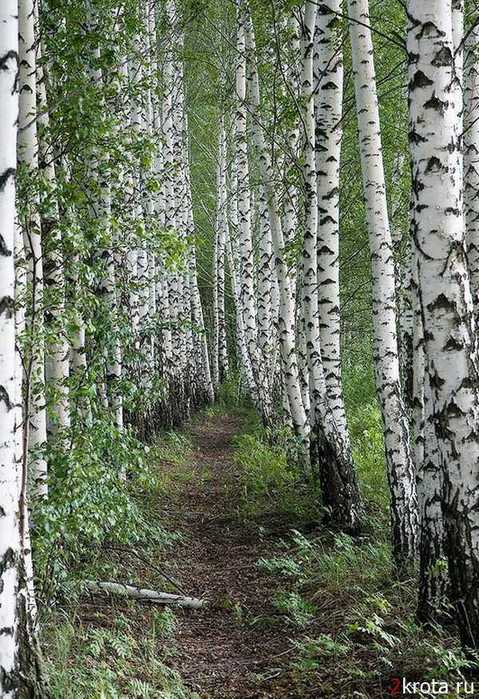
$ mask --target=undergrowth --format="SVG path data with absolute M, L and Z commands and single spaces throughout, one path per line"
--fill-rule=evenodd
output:
M 53 699 L 193 699 L 197 696 L 185 688 L 179 675 L 171 669 L 171 660 L 175 652 L 173 637 L 176 624 L 175 612 L 169 609 L 161 611 L 123 600 L 120 604 L 112 598 L 96 601 L 82 593 L 82 581 L 86 579 L 123 581 L 169 592 L 177 592 L 174 578 L 158 564 L 181 536 L 178 532 L 165 531 L 162 524 L 161 496 L 181 487 L 192 474 L 186 467 L 192 448 L 188 435 L 166 432 L 150 448 L 131 442 L 131 462 L 126 481 L 121 484 L 113 478 L 98 489 L 111 488 L 110 498 L 126 504 L 126 510 L 120 510 L 122 518 L 101 524 L 102 512 L 97 494 L 88 495 L 88 514 L 93 518 L 90 531 L 79 515 L 76 539 L 74 527 L 63 536 L 64 545 L 70 547 L 68 553 L 55 549 L 54 543 L 62 540 L 54 529 L 50 538 L 43 533 L 36 535 L 42 548 L 36 554 L 50 560 L 37 584 L 40 602 L 49 599 L 49 606 L 40 605 L 42 637 L 47 674 Z M 103 512 L 103 517 L 113 517 L 108 507 Z
M 382 424 L 375 396 L 374 381 L 370 365 L 357 356 L 344 368 L 345 397 L 354 457 L 366 510 L 363 536 L 355 538 L 323 529 L 321 523 L 321 494 L 305 483 L 302 473 L 288 456 L 288 434 L 277 435 L 272 439 L 257 423 L 236 439 L 236 456 L 242 495 L 241 514 L 255 520 L 272 512 L 283 512 L 296 521 L 289 534 L 278 543 L 271 556 L 258 561 L 258 566 L 272 577 L 272 586 L 279 588 L 270 602 L 274 612 L 261 618 L 261 623 L 278 625 L 278 613 L 291 640 L 286 669 L 279 673 L 279 685 L 297 688 L 298 696 L 359 697 L 369 698 L 386 696 L 392 675 L 414 680 L 441 679 L 458 680 L 478 666 L 475 658 L 464 654 L 453 631 L 420 626 L 415 619 L 416 593 L 415 580 L 401 581 L 396 577 L 391 558 L 389 524 L 389 497 L 385 469 Z M 311 535 L 311 527 L 304 527 L 305 520 L 318 522 Z
M 55 618 L 55 624 L 48 624 L 44 644 L 48 654 L 46 667 L 53 699 L 194 699 L 197 695 L 190 692 L 185 688 L 178 673 L 171 669 L 171 658 L 174 654 L 174 645 L 171 639 L 175 626 L 175 614 L 167 609 L 163 611 L 154 610 L 141 617 L 141 628 L 132 633 L 132 618 L 121 612 L 104 620 L 110 626 L 93 626 L 66 618 L 62 623 L 58 623 L 58 613 Z

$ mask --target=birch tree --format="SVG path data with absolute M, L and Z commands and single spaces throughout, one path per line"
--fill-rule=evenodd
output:
M 228 372 L 228 361 L 226 341 L 225 296 L 225 257 L 227 214 L 226 205 L 227 201 L 226 180 L 227 169 L 226 164 L 226 136 L 223 121 L 221 119 L 219 140 L 217 182 L 217 205 L 215 239 L 213 255 L 213 272 L 214 276 L 213 299 L 213 371 L 215 387 L 219 386 L 225 379 Z
M 383 417 L 386 458 L 391 498 L 391 514 L 393 553 L 399 568 L 409 565 L 413 561 L 416 547 L 417 507 L 414 470 L 410 451 L 408 422 L 401 391 L 397 338 L 394 263 L 388 215 L 380 129 L 379 113 L 368 2 L 367 0 L 348 0 L 348 10 L 351 42 L 363 185 L 373 276 L 373 303 L 374 359 L 377 391 Z
M 302 321 L 307 353 L 311 399 L 312 449 L 313 467 L 319 471 L 325 503 L 331 511 L 331 515 L 343 528 L 354 531 L 359 528 L 361 512 L 359 493 L 349 446 L 335 421 L 334 415 L 330 405 L 321 354 L 321 342 L 319 326 L 318 285 L 317 267 L 318 185 L 316 176 L 313 51 L 316 20 L 316 4 L 307 0 L 302 23 L 302 51 L 303 61 L 301 81 L 302 86 L 304 137 L 303 175 L 305 190 L 305 219 L 302 258 Z
M 33 455 L 30 466 L 31 472 L 32 489 L 38 497 L 44 497 L 48 494 L 47 473 L 47 463 L 41 451 L 46 443 L 45 371 L 44 366 L 44 281 L 40 221 L 38 211 L 38 199 L 34 195 L 25 207 L 25 212 L 21 218 L 28 269 L 31 302 L 27 317 L 31 339 L 25 364 L 27 368 L 27 397 L 28 443 Z M 18 148 L 18 161 L 26 177 L 33 178 L 38 177 L 38 152 L 36 90 L 34 8 L 34 0 L 19 0 L 19 72 L 20 90 Z
M 64 260 L 62 249 L 62 242 L 60 230 L 60 214 L 58 205 L 55 163 L 52 156 L 49 140 L 50 130 L 49 107 L 47 98 L 46 81 L 42 60 L 42 42 L 38 39 L 36 50 L 36 68 L 38 143 L 40 171 L 44 179 L 44 189 L 41 203 L 42 235 L 44 241 L 45 273 L 45 286 L 51 297 L 45 305 L 45 321 L 53 333 L 53 339 L 50 346 L 46 348 L 45 375 L 47 387 L 53 395 L 48 401 L 51 415 L 47 425 L 49 436 L 70 427 L 69 396 L 68 378 L 69 374 L 69 346 L 64 327 L 65 297 Z M 38 28 L 39 18 L 38 3 L 34 3 L 35 24 Z
M 479 26 L 474 26 L 468 35 L 466 41 L 464 97 L 464 194 L 466 225 L 466 237 L 469 273 L 474 306 L 478 309 L 479 299 Z
M 0 247 L 0 483 L 0 626 L 0 693 L 3 698 L 14 698 L 27 691 L 30 696 L 41 697 L 46 695 L 43 689 L 36 643 L 33 633 L 33 620 L 30 615 L 26 574 L 26 557 L 32 555 L 24 549 L 24 530 L 29 526 L 23 502 L 26 494 L 23 470 L 17 462 L 17 441 L 16 432 L 20 427 L 16 420 L 19 414 L 16 408 L 19 381 L 15 347 L 16 338 L 14 305 L 15 291 L 15 187 L 17 128 L 19 101 L 17 77 L 18 63 L 18 6 L 16 0 L 7 0 L 0 9 L 0 92 L 1 96 L 0 117 L 0 218 L 1 224 Z
M 255 56 L 255 44 L 251 20 L 247 14 L 244 21 L 248 30 L 245 37 L 244 48 L 241 42 L 238 57 L 247 47 L 250 55 L 250 77 L 251 95 L 249 107 L 252 114 L 253 138 L 258 154 L 260 171 L 267 201 L 279 294 L 278 334 L 284 381 L 294 430 L 300 439 L 304 449 L 309 442 L 309 425 L 301 391 L 297 351 L 295 340 L 295 313 L 293 288 L 285 255 L 285 245 L 277 196 L 273 185 L 272 166 L 260 117 L 259 109 L 261 104 L 259 80 Z M 237 78 L 242 78 L 242 69 L 238 68 Z M 246 114 L 241 111 L 241 118 L 245 120 Z M 239 32 L 243 31 L 240 24 Z M 241 32 L 239 36 L 242 42 Z
M 333 0 L 321 4 L 317 11 L 314 56 L 315 72 L 314 79 L 316 131 L 315 137 L 317 184 L 317 269 L 319 324 L 321 347 L 321 356 L 324 368 L 327 395 L 336 427 L 344 441 L 349 441 L 347 429 L 341 379 L 339 273 L 339 172 L 342 132 L 342 100 L 343 62 L 338 18 L 341 8 L 341 0 Z
M 460 633 L 465 644 L 476 648 L 479 605 L 477 572 L 478 530 L 476 511 L 479 449 L 475 426 L 478 418 L 477 359 L 472 299 L 466 261 L 464 231 L 461 137 L 462 91 L 454 66 L 454 41 L 451 5 L 410 0 L 408 7 L 410 20 L 408 30 L 410 131 L 414 192 L 414 235 L 420 306 L 425 328 L 425 362 L 426 384 L 431 396 L 427 417 L 435 431 L 443 480 L 442 505 L 446 535 L 446 549 L 451 587 L 450 594 L 458 616 Z

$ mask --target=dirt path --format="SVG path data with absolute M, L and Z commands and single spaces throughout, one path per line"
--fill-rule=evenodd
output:
M 258 538 L 258 529 L 241 522 L 235 511 L 238 500 L 238 485 L 233 457 L 232 439 L 240 429 L 239 419 L 228 416 L 214 416 L 192 427 L 195 452 L 192 461 L 193 476 L 181 490 L 174 504 L 174 513 L 166 525 L 185 533 L 185 541 L 175 546 L 173 558 L 168 561 L 184 588 L 191 594 L 204 595 L 208 600 L 208 607 L 203 611 L 182 613 L 176 638 L 177 654 L 174 662 L 186 684 L 203 698 L 258 697 L 281 696 L 268 690 L 270 675 L 274 677 L 278 661 L 290 645 L 284 630 L 274 624 L 261 623 L 265 615 L 275 614 L 270 605 L 272 594 L 272 580 L 257 567 L 258 558 L 274 556 L 271 538 Z

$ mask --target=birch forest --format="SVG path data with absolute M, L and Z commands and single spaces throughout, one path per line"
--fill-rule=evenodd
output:
M 479 9 L 477 0 L 0 0 L 0 699 L 190 699 L 446 697 L 479 697 Z

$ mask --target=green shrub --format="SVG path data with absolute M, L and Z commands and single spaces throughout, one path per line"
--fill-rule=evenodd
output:
M 302 597 L 301 595 L 294 591 L 287 592 L 285 591 L 276 594 L 273 600 L 273 606 L 280 612 L 284 614 L 292 625 L 302 628 L 307 626 L 314 618 L 314 614 L 315 608 L 313 604 Z
M 146 469 L 146 451 L 128 429 L 120 433 L 111 422 L 101 417 L 96 417 L 88 430 L 75 435 L 67 452 L 60 446 L 48 450 L 47 456 L 49 463 L 49 498 L 34 511 L 33 547 L 37 574 L 40 580 L 39 589 L 53 595 L 55 588 L 68 584 L 69 570 L 85 556 L 91 559 L 91 548 L 105 539 L 126 543 L 137 540 L 144 528 L 140 510 L 129 492 L 128 481 L 135 478 Z M 127 474 L 127 481 L 123 480 L 122 474 Z
M 235 460 L 239 468 L 239 476 L 241 488 L 243 509 L 247 515 L 282 512 L 301 517 L 312 515 L 316 510 L 316 504 L 319 500 L 316 488 L 311 484 L 306 483 L 304 475 L 299 466 L 294 459 L 288 459 L 285 444 L 285 435 L 279 435 L 272 444 L 264 430 L 258 429 L 254 432 L 241 435 L 236 441 Z
M 137 637 L 127 630 L 131 627 L 131 621 L 119 615 L 126 622 L 113 628 L 96 628 L 77 626 L 68 621 L 58 624 L 59 619 L 54 616 L 45 624 L 43 642 L 46 652 L 46 670 L 53 699 L 198 699 L 198 695 L 185 688 L 178 673 L 165 664 L 168 653 L 159 649 L 156 639 L 158 618 Z

